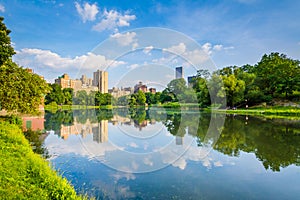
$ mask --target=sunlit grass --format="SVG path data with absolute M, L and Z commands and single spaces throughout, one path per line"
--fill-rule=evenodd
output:
M 83 199 L 77 195 L 73 187 L 69 184 L 67 180 L 57 175 L 56 172 L 51 169 L 46 161 L 38 155 L 33 152 L 28 142 L 25 138 L 18 126 L 10 124 L 6 122 L 0 122 L 0 195 L 0 199 Z

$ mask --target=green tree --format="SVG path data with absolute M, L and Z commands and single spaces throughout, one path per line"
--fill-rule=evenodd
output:
M 136 104 L 139 105 L 145 105 L 146 101 L 146 98 L 145 93 L 139 90 L 138 92 L 134 94 L 136 99 Z
M 149 92 L 145 93 L 146 98 L 146 102 L 148 105 L 155 104 L 156 104 L 155 94 L 151 93 L 152 92 Z
M 118 98 L 117 99 L 116 104 L 119 106 L 127 106 L 128 104 L 128 99 L 130 95 L 126 95 L 128 96 L 122 96 Z
M 172 102 L 178 101 L 173 93 L 170 92 L 168 88 L 167 88 L 163 90 L 159 97 L 160 100 L 159 100 L 161 103 Z
M 176 98 L 176 101 L 183 101 L 185 100 L 185 96 L 184 94 L 187 89 L 186 82 L 183 78 L 179 78 L 181 79 L 175 79 L 170 82 L 167 86 L 168 90 L 168 92 L 172 93 Z
M 50 89 L 45 81 L 46 80 L 41 79 L 38 75 L 30 73 L 25 69 L 21 68 L 11 61 L 8 61 L 0 67 L 0 104 L 1 108 L 9 112 L 32 113 L 36 113 L 38 109 L 39 105 L 43 104 L 43 99 L 46 94 Z
M 217 74 L 218 73 L 213 73 L 211 77 L 207 82 L 207 86 L 209 91 L 211 102 L 213 104 L 223 106 L 223 107 L 226 106 L 226 92 L 225 92 L 223 83 L 222 76 Z
M 209 106 L 211 102 L 210 99 L 209 91 L 207 85 L 207 80 L 205 78 L 197 77 L 193 79 L 192 84 L 191 82 L 192 87 L 196 93 L 198 101 L 200 107 L 205 107 Z
M 72 105 L 73 101 L 73 97 L 74 93 L 72 88 L 64 88 L 62 91 L 63 96 L 64 100 L 63 99 L 63 104 L 68 105 Z
M 50 104 L 52 102 L 56 102 L 54 103 L 61 105 L 59 104 L 63 104 L 65 100 L 64 99 L 64 95 L 60 85 L 53 83 L 54 84 L 49 84 L 50 88 L 51 88 L 51 92 L 46 95 L 45 100 L 45 104 Z
M 95 97 L 95 104 L 96 106 L 107 105 L 112 105 L 112 104 L 114 100 L 113 96 L 112 95 L 108 93 L 104 93 L 96 92 Z
M 0 66 L 2 66 L 6 61 L 11 60 L 11 57 L 16 53 L 11 45 L 11 41 L 9 35 L 11 31 L 9 30 L 3 22 L 4 18 L 2 17 L 0 17 Z
M 296 90 L 300 89 L 300 63 L 298 60 L 294 60 L 290 58 L 283 54 L 280 54 L 276 52 L 269 55 L 264 55 L 259 63 L 255 67 L 255 72 L 257 75 L 256 83 L 260 88 L 264 88 L 264 94 L 269 95 L 276 97 L 277 95 L 284 94 L 285 98 L 287 98 Z
M 94 103 L 96 103 L 96 99 L 95 96 L 96 98 L 96 93 L 98 92 L 94 91 L 90 91 L 88 95 L 87 93 L 87 105 L 93 106 L 97 105 Z
M 77 105 L 87 105 L 88 101 L 88 95 L 86 91 L 84 90 L 80 90 L 82 91 L 78 91 L 76 94 L 75 103 Z
M 130 98 L 128 100 L 128 105 L 131 107 L 133 107 L 137 105 L 136 98 L 134 94 L 130 95 Z
M 238 103 L 242 102 L 244 99 L 245 82 L 242 80 L 238 80 L 236 76 L 233 74 L 232 74 L 228 76 L 221 76 L 223 81 L 224 87 L 225 93 L 226 91 L 227 104 L 231 106 L 235 106 Z

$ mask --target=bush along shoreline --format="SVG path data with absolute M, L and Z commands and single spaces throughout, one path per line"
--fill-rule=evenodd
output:
M 48 162 L 38 155 L 33 152 L 29 143 L 18 126 L 5 121 L 0 121 L 0 149 L 1 147 L 0 156 L 0 199 L 55 199 L 59 200 L 64 199 L 85 199 L 85 198 L 77 195 L 74 189 L 66 179 L 60 176 L 50 167 Z

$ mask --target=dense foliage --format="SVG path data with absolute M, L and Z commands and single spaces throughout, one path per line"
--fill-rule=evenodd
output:
M 114 99 L 111 94 L 105 93 L 101 93 L 98 91 L 92 91 L 89 93 L 83 90 L 79 91 L 78 90 L 75 94 L 72 88 L 66 88 L 62 89 L 59 85 L 54 83 L 55 84 L 49 84 L 49 85 L 52 89 L 50 93 L 46 95 L 46 98 L 45 96 L 46 102 L 45 100 L 46 105 L 73 105 L 94 106 L 103 106 L 110 105 L 113 103 Z

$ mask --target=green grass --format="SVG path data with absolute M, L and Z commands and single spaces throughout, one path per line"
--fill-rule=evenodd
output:
M 57 173 L 51 169 L 48 163 L 38 155 L 33 152 L 28 142 L 25 138 L 21 130 L 18 126 L 10 124 L 7 122 L 0 122 L 0 199 L 74 199 L 83 199 L 77 195 L 73 187 L 69 184 L 67 180 L 57 175 Z
M 217 109 L 212 111 L 215 112 L 220 113 L 235 114 L 254 115 L 273 116 L 283 116 L 287 117 L 300 118 L 300 108 L 287 106 L 273 106 L 269 107 L 258 107 L 246 109 L 229 110 Z

